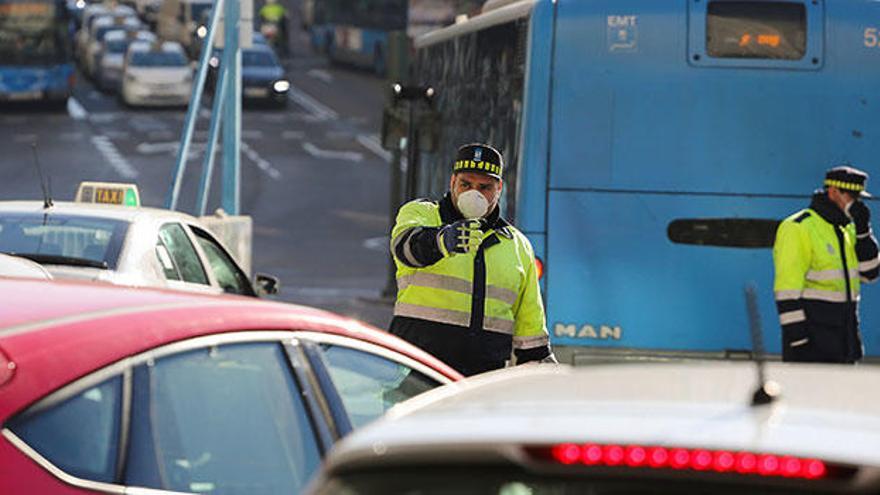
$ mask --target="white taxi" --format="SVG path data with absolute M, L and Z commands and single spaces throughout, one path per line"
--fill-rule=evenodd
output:
M 47 207 L 43 201 L 0 201 L 0 253 L 26 258 L 44 266 L 54 278 L 99 281 L 128 286 L 161 287 L 207 293 L 229 293 L 252 296 L 275 293 L 278 287 L 278 279 L 258 273 L 253 283 L 234 259 L 212 233 L 194 217 L 180 212 L 139 206 L 139 195 L 135 185 L 108 183 L 83 183 L 77 194 L 77 202 L 56 202 Z
M 124 104 L 133 105 L 184 106 L 188 104 L 192 89 L 193 71 L 180 43 L 165 41 L 157 43 L 134 42 L 129 45 L 125 58 L 120 96 Z
M 752 405 L 756 372 L 751 362 L 713 362 L 598 365 L 589 367 L 530 365 L 489 373 L 437 389 L 392 408 L 384 418 L 347 438 L 333 450 L 309 494 L 341 494 L 486 494 L 509 495 L 572 494 L 721 494 L 880 493 L 880 400 L 874 390 L 880 381 L 880 368 L 772 363 L 765 372 L 779 390 L 775 402 Z

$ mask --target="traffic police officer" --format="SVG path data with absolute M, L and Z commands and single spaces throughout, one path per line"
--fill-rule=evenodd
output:
M 400 208 L 391 237 L 391 250 L 397 266 L 398 293 L 390 331 L 427 351 L 467 375 L 504 367 L 513 348 L 517 363 L 536 361 L 556 362 L 550 349 L 533 250 L 527 238 L 500 216 L 498 202 L 502 189 L 503 158 L 498 151 L 486 144 L 469 144 L 459 148 L 450 181 L 450 190 L 439 202 L 422 199 L 411 201 Z
M 858 321 L 858 306 L 861 281 L 874 281 L 880 271 L 877 244 L 870 225 L 870 210 L 860 198 L 869 196 L 865 190 L 868 174 L 848 166 L 838 166 L 827 171 L 823 190 L 815 192 L 809 207 L 786 218 L 778 228 L 773 252 L 775 268 L 774 292 L 782 330 L 782 356 L 784 361 L 854 363 L 862 357 L 863 353 Z

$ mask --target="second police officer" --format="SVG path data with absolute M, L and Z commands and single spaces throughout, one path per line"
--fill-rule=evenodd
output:
M 536 361 L 555 361 L 550 348 L 533 249 L 527 238 L 500 216 L 498 202 L 501 194 L 503 165 L 501 153 L 486 144 L 469 144 L 459 148 L 453 167 L 448 193 L 439 201 L 420 199 L 404 204 L 398 213 L 391 237 L 391 249 L 397 268 L 398 293 L 390 332 L 422 348 L 466 375 L 470 375 L 504 367 L 513 349 L 517 363 Z
M 782 330 L 782 356 L 784 361 L 851 363 L 858 361 L 863 353 L 858 320 L 860 281 L 874 281 L 880 272 L 877 243 L 872 233 L 869 207 L 860 199 L 867 196 L 865 189 L 868 174 L 848 166 L 838 166 L 827 171 L 823 190 L 815 192 L 809 207 L 786 218 L 779 226 L 773 250 L 775 269 L 774 291 Z

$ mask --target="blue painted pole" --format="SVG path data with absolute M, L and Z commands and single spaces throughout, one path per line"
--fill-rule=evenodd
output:
M 222 208 L 230 215 L 238 215 L 240 211 L 240 177 L 241 89 L 240 78 L 241 56 L 239 46 L 239 0 L 232 0 L 226 3 L 226 14 L 224 60 L 227 68 L 226 75 L 228 79 L 225 97 L 223 152 Z
M 190 101 L 186 116 L 180 144 L 177 155 L 171 186 L 166 199 L 165 207 L 172 210 L 176 210 L 182 180 L 185 169 L 193 132 L 198 114 L 205 81 L 214 37 L 220 17 L 219 11 L 224 7 L 224 0 L 216 0 L 211 15 L 208 31 L 204 40 L 196 78 L 193 85 Z M 238 0 L 227 3 L 235 4 Z
M 212 116 L 209 129 L 207 146 L 203 163 L 201 178 L 197 201 L 197 212 L 199 216 L 204 216 L 210 189 L 210 183 L 213 172 L 215 151 L 220 127 L 222 107 L 225 100 L 225 95 L 227 86 L 226 69 L 226 65 L 220 65 L 219 72 L 214 94 L 214 100 L 212 106 Z

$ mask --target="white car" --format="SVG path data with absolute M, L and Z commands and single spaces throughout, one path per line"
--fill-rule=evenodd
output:
M 711 362 L 598 365 L 575 368 L 557 365 L 528 365 L 489 373 L 437 389 L 393 407 L 383 418 L 346 439 L 333 450 L 309 492 L 313 495 L 482 494 L 513 495 L 568 494 L 719 494 L 880 493 L 880 398 L 875 392 L 880 379 L 880 367 L 774 363 L 767 366 L 764 390 L 779 389 L 775 402 L 752 405 L 753 392 L 758 389 L 755 366 L 749 362 Z
M 159 43 L 149 43 L 137 42 L 130 44 L 125 58 L 120 96 L 123 102 L 128 105 L 172 105 L 183 106 L 187 105 L 192 92 L 193 73 L 183 49 L 179 43 L 166 41 Z
M 156 36 L 152 32 L 143 30 L 135 31 L 114 30 L 107 33 L 104 40 L 104 49 L 95 74 L 96 82 L 101 89 L 114 91 L 118 90 L 121 84 L 126 50 L 131 42 L 140 41 L 151 43 L 156 41 Z
M 47 208 L 42 201 L 0 201 L 0 253 L 22 257 L 40 263 L 57 279 L 71 279 L 96 281 L 128 286 L 160 287 L 206 293 L 229 293 L 253 296 L 274 293 L 279 283 L 274 277 L 258 274 L 253 283 L 234 259 L 212 233 L 194 217 L 175 211 L 134 206 L 69 202 L 57 202 Z M 98 186 L 92 195 L 109 197 L 116 195 L 120 200 L 135 197 L 126 190 L 116 194 L 110 187 Z
M 35 262 L 25 258 L 3 254 L 0 254 L 0 277 L 33 278 L 38 279 L 51 280 L 53 277 L 43 266 Z
M 88 76 L 94 78 L 96 74 L 98 62 L 104 51 L 104 39 L 107 33 L 117 30 L 130 31 L 136 31 L 142 28 L 140 20 L 132 16 L 112 17 L 107 16 L 96 19 L 92 26 L 83 59 L 84 70 Z
M 130 6 L 120 5 L 110 7 L 100 3 L 94 3 L 86 6 L 83 11 L 82 24 L 75 38 L 75 54 L 80 63 L 84 63 L 84 59 L 92 28 L 98 18 L 107 16 L 112 17 L 136 17 L 136 13 Z

